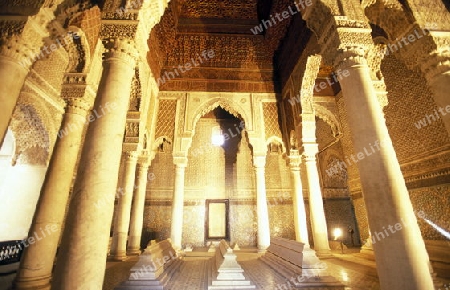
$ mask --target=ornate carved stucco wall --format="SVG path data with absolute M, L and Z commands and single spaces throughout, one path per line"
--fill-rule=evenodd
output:
M 389 55 L 383 61 L 381 67 L 388 93 L 388 104 L 384 109 L 387 126 L 408 187 L 415 211 L 424 210 L 425 213 L 430 212 L 430 216 L 435 217 L 435 221 L 445 225 L 449 218 L 448 214 L 439 207 L 422 206 L 435 203 L 438 198 L 434 193 L 436 186 L 440 188 L 440 198 L 445 198 L 449 196 L 448 187 L 438 185 L 448 183 L 449 175 L 450 156 L 449 139 L 441 119 L 429 117 L 431 121 L 421 128 L 417 128 L 417 123 L 428 115 L 434 114 L 436 107 L 425 79 L 419 72 L 410 70 L 394 55 Z M 368 238 L 368 226 L 365 206 L 361 189 L 358 170 L 356 164 L 352 162 L 347 169 L 349 190 L 351 192 L 362 240 Z M 342 126 L 343 134 L 341 141 L 344 156 L 350 156 L 354 153 L 351 137 L 347 122 L 347 114 L 342 99 L 338 97 L 337 104 L 340 122 Z M 443 237 L 422 220 L 418 220 L 425 239 L 437 239 Z M 327 172 L 322 172 L 323 177 Z
M 409 70 L 405 65 L 394 56 L 388 56 L 382 64 L 382 68 L 388 92 L 389 104 L 385 109 L 386 121 L 410 194 L 415 212 L 423 211 L 426 217 L 438 226 L 444 229 L 449 229 L 450 214 L 445 206 L 449 204 L 450 194 L 450 189 L 448 185 L 450 180 L 450 139 L 440 118 L 434 119 L 428 115 L 432 115 L 436 117 L 435 112 L 438 108 L 432 99 L 432 95 L 424 77 L 418 72 Z M 418 222 L 425 240 L 445 240 L 444 236 L 422 219 L 418 217 Z M 417 127 L 418 122 L 425 118 L 428 124 L 420 128 Z
M 445 230 L 450 229 L 450 221 L 448 211 L 448 205 L 450 201 L 450 183 L 414 189 L 410 190 L 410 196 L 413 206 L 416 210 L 423 211 L 425 217 L 417 219 L 424 239 L 429 240 L 448 240 L 445 236 L 429 223 L 425 219 L 439 227 Z
M 294 238 L 293 211 L 290 190 L 289 172 L 283 157 L 283 147 L 280 142 L 281 134 L 278 128 L 277 110 L 273 99 L 269 102 L 271 96 L 244 94 L 227 94 L 225 98 L 218 98 L 219 94 L 162 92 L 160 96 L 154 148 L 157 151 L 149 171 L 155 174 L 155 179 L 147 188 L 147 200 L 145 214 L 145 231 L 152 230 L 159 233 L 157 237 L 162 239 L 169 237 L 171 204 L 174 180 L 173 154 L 182 154 L 185 147 L 189 144 L 187 155 L 188 161 L 185 178 L 185 199 L 183 231 L 183 244 L 204 246 L 205 199 L 230 199 L 230 242 L 244 246 L 256 246 L 256 200 L 254 171 L 252 161 L 252 150 L 248 130 L 255 136 L 265 136 L 278 145 L 272 147 L 273 152 L 268 154 L 266 165 L 266 182 L 269 210 L 270 226 L 272 235 Z M 212 128 L 218 125 L 224 134 L 229 134 L 226 138 L 231 148 L 225 149 L 211 144 Z M 236 116 L 232 119 L 218 120 L 209 116 L 198 119 L 219 105 Z M 159 152 L 158 144 L 162 143 L 162 138 L 166 138 L 171 144 L 164 144 L 164 152 Z M 262 116 L 266 119 L 265 134 L 259 134 L 264 122 Z M 252 106 L 256 106 L 258 114 L 252 115 Z M 245 132 L 241 127 L 241 120 L 245 120 Z M 266 148 L 265 144 L 258 144 L 259 148 Z M 192 140 L 185 138 L 193 133 Z M 177 130 L 174 124 L 178 124 Z

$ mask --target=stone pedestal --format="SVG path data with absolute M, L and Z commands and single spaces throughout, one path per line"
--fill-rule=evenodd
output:
M 275 271 L 286 279 L 286 283 L 281 284 L 277 287 L 284 289 L 328 289 L 343 290 L 345 287 L 338 280 L 327 273 L 327 264 L 320 261 L 315 254 L 315 252 L 309 248 L 305 249 L 303 243 L 282 238 L 272 238 L 271 244 L 267 251 L 260 259 Z
M 138 152 L 129 152 L 125 154 L 125 168 L 123 182 L 120 186 L 121 191 L 118 195 L 117 215 L 114 222 L 113 233 L 113 239 L 111 249 L 110 257 L 115 260 L 121 261 L 126 259 L 126 247 L 130 222 L 130 216 L 131 206 L 135 182 L 136 167 L 138 156 Z
M 253 160 L 256 178 L 256 184 L 257 206 L 257 226 L 258 230 L 257 235 L 257 244 L 259 252 L 263 252 L 269 247 L 270 243 L 270 229 L 268 213 L 267 200 L 265 182 L 265 156 L 253 156 Z
M 104 67 L 94 107 L 98 112 L 112 105 L 114 109 L 91 122 L 87 131 L 71 200 L 62 239 L 59 250 L 52 283 L 52 289 L 101 289 L 103 284 L 111 224 L 117 187 L 117 183 L 113 182 L 118 176 L 126 118 L 129 105 L 129 97 L 131 90 L 131 82 L 135 72 L 137 52 L 133 41 L 125 39 L 111 39 L 105 42 L 106 51 L 103 63 Z
M 81 144 L 82 134 L 86 121 L 86 117 L 90 107 L 90 104 L 84 100 L 75 98 L 68 100 L 67 108 L 62 123 L 61 128 L 67 130 L 68 134 L 62 137 L 57 139 L 50 164 L 48 168 L 47 177 L 42 188 L 41 195 L 36 210 L 35 216 L 32 225 L 30 229 L 30 233 L 40 233 L 42 240 L 29 245 L 24 251 L 21 261 L 20 267 L 14 282 L 14 289 L 50 289 L 50 280 L 57 248 L 61 235 L 61 231 L 71 186 L 78 153 Z
M 370 74 L 367 62 L 363 57 L 364 53 L 363 49 L 353 48 L 344 51 L 336 61 L 337 69 L 348 70 L 350 75 L 340 81 L 348 118 L 348 122 L 352 136 L 355 152 L 362 152 L 371 146 L 378 147 L 380 151 L 375 151 L 370 155 L 358 160 L 356 164 L 359 170 L 368 219 L 372 235 L 380 237 L 383 232 L 384 238 L 378 239 L 373 243 L 381 289 L 406 289 L 410 290 L 433 289 L 429 260 L 413 209 L 406 186 L 394 148 L 386 126 L 383 113 L 370 78 Z M 398 225 L 394 232 L 388 229 Z
M 141 253 L 140 245 L 142 233 L 144 214 L 145 200 L 146 196 L 146 192 L 148 168 L 149 164 L 144 163 L 142 164 L 138 164 L 138 174 L 137 181 L 138 187 L 135 192 L 134 197 L 131 214 L 130 229 L 129 240 L 128 244 L 127 253 L 131 255 L 136 255 Z
M 213 267 L 212 280 L 209 286 L 208 285 L 208 290 L 223 289 L 230 289 L 228 290 L 237 289 L 256 289 L 256 286 L 251 283 L 244 275 L 244 271 L 237 261 L 237 258 L 233 251 L 223 239 L 217 248 L 215 257 L 213 259 Z
M 149 290 L 158 290 L 165 289 L 168 282 L 175 273 L 179 271 L 178 269 L 181 265 L 182 261 L 178 257 L 169 240 L 165 240 L 158 243 L 151 242 L 144 251 L 144 253 L 139 256 L 139 260 L 130 270 L 130 275 L 128 280 L 113 288 L 116 290 L 140 290 L 144 289 Z
M 171 238 L 173 246 L 177 250 L 182 250 L 182 235 L 183 221 L 184 199 L 184 189 L 185 173 L 185 169 L 187 165 L 187 158 L 179 158 L 174 161 L 176 166 L 175 171 L 175 179 L 174 192 L 172 204 L 172 210 L 171 233 Z

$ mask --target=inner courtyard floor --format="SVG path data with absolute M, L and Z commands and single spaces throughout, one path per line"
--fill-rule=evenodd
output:
M 329 274 L 337 279 L 345 285 L 347 290 L 375 290 L 380 288 L 375 262 L 362 256 L 357 249 L 346 249 L 343 255 L 339 250 L 333 251 L 333 258 L 323 259 L 327 264 L 327 269 Z M 197 249 L 183 257 L 183 263 L 178 272 L 174 275 L 165 289 L 172 290 L 207 290 L 208 278 L 208 261 L 213 253 L 207 253 L 207 248 L 202 249 Z M 260 256 L 256 253 L 256 249 L 243 249 L 240 251 L 235 251 L 238 261 L 244 270 L 244 275 L 256 285 L 256 289 L 267 290 L 288 289 L 280 287 L 287 284 L 287 280 L 278 274 L 257 258 Z M 130 268 L 137 262 L 138 258 L 136 255 L 123 262 L 108 262 L 107 265 L 103 290 L 113 290 L 115 286 L 128 279 Z M 446 285 L 450 285 L 450 280 L 439 280 Z M 444 290 L 445 286 L 440 289 Z

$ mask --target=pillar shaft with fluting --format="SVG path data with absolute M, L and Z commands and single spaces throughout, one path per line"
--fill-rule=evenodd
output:
M 297 150 L 291 149 L 289 157 L 289 164 L 291 176 L 293 197 L 294 215 L 294 220 L 296 240 L 305 244 L 305 247 L 309 247 L 309 241 L 307 225 L 306 213 L 303 195 L 302 183 L 301 178 L 300 172 L 301 156 Z
M 146 188 L 148 180 L 148 163 L 139 163 L 138 166 L 137 188 L 134 195 L 131 214 L 130 228 L 129 241 L 127 250 L 128 254 L 135 255 L 141 253 L 140 245 L 142 233 L 144 216 L 144 212 L 146 193 Z
M 117 180 L 122 152 L 122 145 L 131 89 L 131 83 L 135 70 L 136 60 L 138 55 L 133 41 L 126 39 L 109 39 L 104 42 L 106 50 L 104 57 L 102 75 L 93 109 L 104 113 L 90 124 L 87 131 L 79 164 L 78 172 L 73 191 L 52 281 L 52 289 L 101 289 L 103 284 L 109 240 L 111 223 L 113 214 L 117 183 L 112 181 Z
M 410 199 L 409 195 L 391 139 L 388 132 L 383 113 L 370 78 L 370 72 L 362 49 L 352 48 L 341 53 L 336 62 L 338 68 L 348 70 L 350 76 L 340 81 L 350 130 L 353 141 L 355 152 L 364 152 L 365 148 L 378 147 L 371 155 L 359 160 L 356 164 L 359 170 L 369 224 L 371 231 L 381 289 L 404 289 L 413 290 L 434 289 L 429 266 L 429 259 Z M 397 229 L 392 230 L 397 224 Z
M 125 163 L 124 177 L 122 179 L 122 184 L 118 187 L 123 190 L 118 195 L 118 200 L 116 217 L 114 221 L 113 232 L 113 240 L 110 255 L 113 260 L 125 260 L 129 226 L 130 226 L 131 205 L 135 186 L 136 166 L 138 157 L 138 153 L 133 151 L 125 153 L 124 163 Z
M 255 172 L 256 188 L 257 214 L 257 244 L 259 252 L 264 252 L 270 245 L 270 229 L 266 190 L 265 181 L 265 166 L 266 156 L 253 156 L 253 163 Z
M 66 130 L 67 134 L 57 139 L 51 160 L 47 172 L 47 177 L 42 188 L 40 198 L 36 210 L 29 236 L 39 233 L 43 239 L 28 246 L 24 251 L 14 284 L 14 289 L 50 289 L 50 280 L 56 253 L 61 234 L 62 225 L 68 200 L 79 149 L 81 144 L 83 129 L 85 125 L 87 113 L 91 105 L 86 101 L 79 98 L 69 99 L 61 127 L 61 129 Z
M 187 158 L 183 158 L 183 160 L 175 160 L 175 177 L 174 190 L 172 204 L 172 209 L 171 232 L 171 238 L 172 244 L 175 249 L 182 249 L 182 238 L 183 222 L 184 200 L 185 169 L 187 165 Z

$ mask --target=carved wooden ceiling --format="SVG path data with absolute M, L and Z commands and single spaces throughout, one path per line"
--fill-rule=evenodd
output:
M 271 15 L 285 11 L 294 6 L 292 0 L 172 0 L 169 5 L 159 23 L 152 31 L 149 41 L 150 50 L 148 58 L 151 67 L 157 79 L 161 77 L 160 84 L 160 90 L 206 91 L 277 92 L 279 87 L 278 83 L 277 55 L 281 50 L 281 45 L 291 45 L 300 42 L 304 43 L 309 39 L 310 33 L 302 33 L 307 30 L 306 26 L 298 13 L 276 22 L 261 33 L 255 35 L 251 30 L 260 25 L 262 20 L 270 20 Z M 294 33 L 288 33 L 289 25 L 294 22 L 301 25 L 295 29 Z M 214 57 L 203 57 L 202 52 L 213 50 Z M 292 57 L 291 61 L 295 63 L 302 51 L 298 51 Z M 287 34 L 293 41 L 285 40 Z

